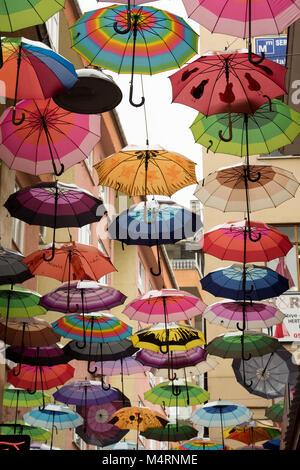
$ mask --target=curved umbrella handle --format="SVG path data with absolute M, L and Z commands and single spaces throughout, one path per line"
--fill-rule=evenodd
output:
M 94 366 L 94 370 L 91 370 L 91 361 L 88 361 L 88 365 L 87 369 L 88 371 L 91 375 L 95 375 L 98 369 L 98 367 L 96 366 Z
M 220 129 L 218 134 L 220 139 L 225 142 L 229 142 L 231 141 L 233 137 L 232 130 L 232 125 L 231 116 L 229 113 L 229 128 L 228 126 L 229 132 L 229 137 L 227 138 L 223 137 L 222 133 L 222 129 L 221 131 Z
M 22 115 L 20 119 L 17 119 L 16 116 L 16 109 L 14 106 L 12 113 L 12 120 L 13 124 L 17 126 L 22 124 L 24 122 L 25 118 L 25 114 L 26 113 L 22 112 Z
M 159 347 L 160 352 L 163 354 L 168 354 L 169 350 L 168 345 L 164 345 L 160 344 Z M 166 346 L 166 350 L 163 350 L 163 346 Z
M 131 9 L 130 0 L 128 0 L 127 9 L 127 25 L 126 29 L 121 29 L 121 31 L 118 27 L 118 21 L 114 22 L 113 27 L 116 33 L 119 34 L 127 34 L 131 29 Z
M 260 64 L 265 58 L 265 54 L 263 51 L 260 58 L 256 60 L 252 57 L 252 53 L 251 48 L 249 48 L 248 55 L 248 59 L 251 64 L 256 66 Z
M 139 103 L 134 103 L 133 100 L 133 84 L 130 85 L 129 101 L 131 105 L 135 107 L 139 107 L 143 106 L 145 102 L 145 99 L 142 95 L 141 100 Z
M 158 242 L 156 243 L 157 249 L 157 258 L 158 268 L 158 272 L 155 273 L 152 268 L 151 266 L 150 271 L 150 272 L 153 276 L 157 277 L 161 275 L 162 271 L 161 267 L 160 258 L 159 247 Z
M 110 384 L 105 385 L 104 380 L 103 382 L 103 378 L 102 377 L 102 381 L 101 385 L 103 390 L 106 391 L 110 390 L 111 386 Z
M 49 262 L 53 260 L 55 256 L 55 246 L 53 242 L 52 246 L 52 250 L 51 254 L 49 258 L 47 258 L 45 253 L 43 253 L 42 257 L 44 261 Z
M 181 391 L 179 387 L 175 385 L 174 387 L 174 382 L 172 382 L 172 395 L 177 396 L 179 396 L 181 393 Z
M 62 170 L 58 171 L 54 162 L 53 160 L 52 164 L 53 162 L 53 166 L 54 174 L 58 177 L 64 173 L 64 164 L 60 162 L 61 168 L 61 169 Z

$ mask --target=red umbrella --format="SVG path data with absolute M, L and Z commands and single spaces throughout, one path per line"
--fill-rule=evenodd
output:
M 259 107 L 270 99 L 286 94 L 285 81 L 286 67 L 266 59 L 261 64 L 255 65 L 249 62 L 247 53 L 225 52 L 226 53 L 208 54 L 203 56 L 185 66 L 169 77 L 171 81 L 173 92 L 173 102 L 180 103 L 196 109 L 207 116 L 220 113 L 254 113 Z M 261 56 L 252 55 L 260 60 Z
M 293 246 L 288 237 L 277 229 L 261 222 L 255 222 L 251 221 L 251 238 L 249 238 L 248 227 L 248 220 L 226 223 L 215 227 L 203 235 L 199 242 L 204 252 L 223 260 L 227 260 L 240 262 L 244 262 L 244 254 L 246 258 L 245 261 L 247 263 L 272 260 L 286 255 Z M 244 253 L 245 243 L 245 235 L 246 237 L 246 253 Z M 284 273 L 279 273 L 286 277 Z

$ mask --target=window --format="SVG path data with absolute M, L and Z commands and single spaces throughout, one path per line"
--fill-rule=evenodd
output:
M 86 450 L 86 444 L 82 439 L 76 432 L 75 429 L 73 429 L 72 440 L 77 447 L 81 450 Z
M 145 269 L 143 264 L 139 257 L 138 259 L 138 288 L 141 294 L 144 294 L 145 292 Z
M 91 225 L 89 224 L 82 227 L 78 230 L 78 243 L 89 245 L 91 244 Z
M 13 219 L 12 230 L 12 238 L 17 248 L 21 253 L 23 252 L 24 244 L 24 230 L 25 224 L 19 219 L 14 217 Z M 14 191 L 16 192 L 20 190 L 19 184 L 15 183 L 15 186 Z
M 45 23 L 49 37 L 51 46 L 57 53 L 59 49 L 59 12 L 55 14 L 45 22 Z
M 293 248 L 288 252 L 286 256 L 282 258 L 278 258 L 267 262 L 267 266 L 289 278 L 290 283 L 290 287 L 289 291 L 299 291 L 300 283 L 300 225 L 272 225 L 276 228 L 286 235 L 287 235 L 290 241 L 293 245 Z

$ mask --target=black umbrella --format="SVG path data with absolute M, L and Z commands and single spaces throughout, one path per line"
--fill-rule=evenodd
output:
M 2 246 L 0 246 L 0 285 L 11 283 L 9 284 L 22 283 L 31 278 L 34 277 L 30 272 L 27 265 L 22 262 L 24 256 L 19 253 L 19 252 L 5 248 Z

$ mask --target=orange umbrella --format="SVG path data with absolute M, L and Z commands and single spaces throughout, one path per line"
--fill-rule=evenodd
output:
M 281 432 L 279 428 L 275 428 L 260 426 L 253 426 L 249 425 L 244 427 L 234 427 L 229 429 L 224 432 L 225 437 L 229 439 L 233 439 L 244 443 L 248 445 L 253 444 L 257 442 L 264 441 L 280 436 Z
M 131 146 L 124 147 L 123 149 L 98 163 L 94 167 L 98 174 L 100 185 L 111 187 L 118 191 L 125 193 L 131 196 L 144 195 L 153 195 L 153 194 L 170 196 L 180 189 L 189 185 L 197 183 L 195 172 L 195 163 L 183 156 L 174 152 L 168 151 L 157 145 L 153 146 L 146 145 L 145 147 Z

